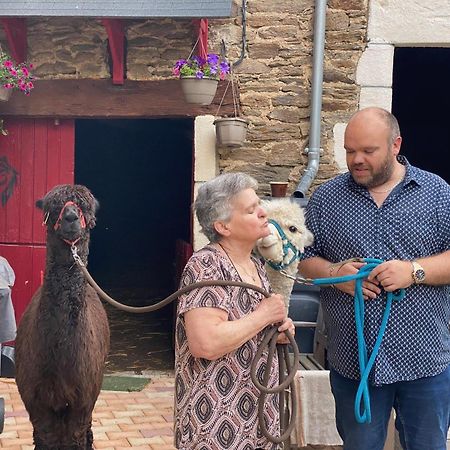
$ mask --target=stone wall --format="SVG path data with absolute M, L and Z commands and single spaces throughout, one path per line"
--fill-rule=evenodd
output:
M 248 139 L 244 147 L 231 150 L 219 148 L 219 169 L 229 171 L 242 170 L 253 175 L 260 181 L 262 194 L 269 192 L 269 180 L 289 181 L 288 194 L 294 190 L 306 166 L 307 156 L 304 151 L 308 144 L 312 66 L 314 0 L 247 0 L 246 50 L 243 62 L 235 70 L 243 115 L 250 120 Z M 323 151 L 319 172 L 313 187 L 336 174 L 338 170 L 333 155 L 333 125 L 338 122 L 344 122 L 358 107 L 359 89 L 355 82 L 356 65 L 366 44 L 367 0 L 328 0 L 323 95 L 322 132 L 322 145 Z M 42 79 L 80 78 L 110 78 L 110 71 L 106 30 L 99 20 L 71 18 L 28 18 L 28 60 L 34 64 L 36 75 Z M 188 56 L 195 41 L 191 19 L 134 19 L 125 21 L 127 42 L 127 78 L 133 80 L 163 79 L 172 76 L 171 69 L 177 59 Z M 209 51 L 218 53 L 223 39 L 230 61 L 236 61 L 241 54 L 242 32 L 241 0 L 234 0 L 232 18 L 209 20 Z M 5 48 L 5 36 L 0 31 L 0 41 Z

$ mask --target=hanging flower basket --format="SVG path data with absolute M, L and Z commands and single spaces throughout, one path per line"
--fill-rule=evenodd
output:
M 217 90 L 219 79 L 223 80 L 230 71 L 230 67 L 227 61 L 216 54 L 208 54 L 205 59 L 196 55 L 192 56 L 192 52 L 188 58 L 178 60 L 172 70 L 173 74 L 181 80 L 183 92 L 187 103 L 206 105 L 210 105 L 214 98 Z M 195 50 L 196 43 L 192 51 Z
M 221 145 L 229 147 L 241 147 L 246 139 L 247 130 L 249 123 L 248 121 L 239 117 L 226 117 L 224 118 L 219 118 L 214 121 L 214 124 L 216 128 L 216 134 L 217 142 Z
M 12 94 L 13 89 L 9 88 L 6 88 L 2 86 L 0 86 L 0 101 L 5 101 L 5 102 L 9 100 Z
M 195 76 L 183 77 L 180 78 L 183 93 L 187 103 L 203 105 L 210 105 L 214 99 L 217 89 L 219 80 L 214 78 L 196 78 Z
M 0 101 L 8 101 L 14 89 L 22 92 L 28 96 L 34 87 L 34 83 L 35 77 L 31 74 L 32 64 L 22 63 L 16 64 L 7 53 L 3 51 L 0 44 Z

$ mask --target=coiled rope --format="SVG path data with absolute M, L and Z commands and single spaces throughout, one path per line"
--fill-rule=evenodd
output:
M 300 356 L 298 347 L 293 336 L 288 330 L 283 331 L 288 338 L 293 351 L 293 358 L 292 363 L 286 344 L 276 344 L 279 333 L 277 325 L 267 327 L 266 333 L 257 351 L 251 365 L 250 373 L 252 381 L 260 392 L 258 400 L 258 418 L 261 431 L 268 440 L 274 443 L 281 443 L 288 440 L 295 425 L 298 407 L 294 378 L 299 365 Z M 183 294 L 195 289 L 210 286 L 235 286 L 253 290 L 260 293 L 267 298 L 270 297 L 270 293 L 258 286 L 243 282 L 222 280 L 209 280 L 193 283 L 178 290 L 156 304 L 140 307 L 134 307 L 123 304 L 115 300 L 102 290 L 92 277 L 77 252 L 76 246 L 72 244 L 71 249 L 73 258 L 83 273 L 89 283 L 99 295 L 103 299 L 113 306 L 121 310 L 132 313 L 143 313 L 155 311 L 165 306 Z M 271 435 L 267 428 L 264 417 L 264 406 L 266 394 L 279 394 L 280 408 L 280 425 L 281 431 L 280 436 Z M 268 383 L 270 376 L 270 371 L 275 352 L 278 354 L 279 372 L 279 385 L 269 388 Z M 263 383 L 259 382 L 257 374 L 257 364 L 267 347 L 267 356 L 266 369 L 263 375 Z M 288 408 L 285 408 L 285 394 L 288 387 L 291 409 L 290 418 Z
M 355 398 L 354 409 L 355 418 L 358 423 L 371 423 L 371 411 L 368 378 L 379 350 L 387 325 L 392 304 L 393 301 L 401 301 L 405 295 L 405 290 L 401 289 L 391 292 L 387 292 L 386 304 L 383 315 L 382 320 L 374 346 L 370 356 L 368 356 L 367 347 L 364 336 L 364 314 L 363 281 L 375 267 L 384 262 L 383 260 L 371 258 L 366 258 L 361 261 L 365 261 L 366 265 L 361 267 L 357 274 L 338 277 L 332 277 L 310 280 L 311 284 L 318 285 L 329 285 L 342 283 L 350 281 L 355 281 L 354 307 L 358 349 L 358 356 L 360 372 L 360 381 Z

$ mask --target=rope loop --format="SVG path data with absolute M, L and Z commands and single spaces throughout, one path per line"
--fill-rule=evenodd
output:
M 327 285 L 343 283 L 349 281 L 355 281 L 354 306 L 358 351 L 358 357 L 360 372 L 360 381 L 355 398 L 354 409 L 355 418 L 358 423 L 371 423 L 371 411 L 369 387 L 368 379 L 380 347 L 387 325 L 393 301 L 402 301 L 405 295 L 405 289 L 399 289 L 393 292 L 386 292 L 386 304 L 377 337 L 372 351 L 369 356 L 364 336 L 364 311 L 363 282 L 368 276 L 372 270 L 384 261 L 379 259 L 371 258 L 366 258 L 361 260 L 367 264 L 360 268 L 357 274 L 338 277 L 321 278 L 312 280 L 312 283 L 316 285 Z

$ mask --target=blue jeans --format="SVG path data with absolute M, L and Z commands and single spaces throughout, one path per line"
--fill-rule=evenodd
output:
M 354 401 L 359 382 L 342 376 L 332 369 L 330 371 L 330 382 L 336 405 L 336 423 L 338 431 L 344 443 L 344 450 L 382 450 L 386 439 L 388 424 L 392 408 L 396 410 L 396 420 L 395 425 L 399 433 L 401 443 L 404 450 L 446 450 L 447 435 L 450 424 L 450 365 L 444 372 L 436 376 L 395 383 L 378 387 L 370 386 L 371 413 L 372 419 L 370 424 L 358 424 L 354 416 Z

